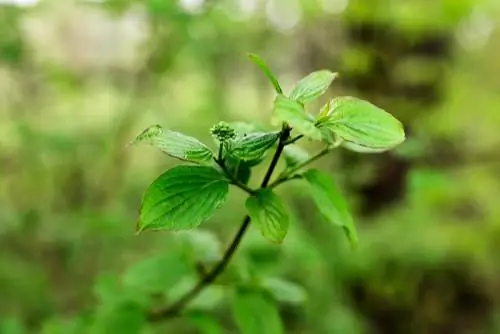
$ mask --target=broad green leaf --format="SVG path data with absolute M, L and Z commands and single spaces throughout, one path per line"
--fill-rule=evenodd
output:
M 233 316 L 242 334 L 280 334 L 284 332 L 283 325 L 276 306 L 273 300 L 264 293 L 259 291 L 255 291 L 248 289 L 240 288 L 235 291 L 232 301 L 232 306 Z
M 177 159 L 199 163 L 204 162 L 211 162 L 213 154 L 210 149 L 204 144 L 197 139 L 180 133 L 168 130 L 164 130 L 160 125 L 155 125 L 146 129 L 140 134 L 136 138 L 133 143 L 145 143 L 157 148 L 169 155 Z
M 198 329 L 200 334 L 222 334 L 223 330 L 220 324 L 211 316 L 199 311 L 191 311 L 186 314 L 187 319 Z
M 327 70 L 322 70 L 313 72 L 308 75 L 300 80 L 295 87 L 291 93 L 290 98 L 301 103 L 307 103 L 312 101 L 316 99 L 320 96 L 324 94 L 333 81 L 337 74 Z
M 226 201 L 229 185 L 228 180 L 215 169 L 207 166 L 184 166 L 180 165 L 173 168 L 164 173 L 153 182 L 146 191 L 143 198 L 138 226 L 139 231 L 150 229 L 181 230 L 194 228 L 198 226 L 204 221 L 210 218 L 214 213 Z
M 288 123 L 292 127 L 298 132 L 314 140 L 321 140 L 322 136 L 320 130 L 316 128 L 314 121 L 306 112 L 303 106 L 298 102 L 290 99 L 282 95 L 278 95 L 275 100 L 274 105 L 274 117 L 280 121 Z
M 352 246 L 356 247 L 358 240 L 357 234 L 352 217 L 349 211 L 346 203 L 333 179 L 326 173 L 313 169 L 309 169 L 304 175 L 304 177 L 308 182 L 311 194 L 319 210 L 330 222 L 339 226 L 343 227 Z
M 189 264 L 177 254 L 164 254 L 157 256 L 150 256 L 130 267 L 124 275 L 122 279 L 123 285 L 127 288 L 142 292 L 146 294 L 160 293 L 170 288 L 177 283 L 184 277 L 192 272 Z
M 297 145 L 292 144 L 285 147 L 283 151 L 283 156 L 284 154 L 285 161 L 288 167 L 293 167 L 298 165 L 309 159 L 310 157 L 309 153 L 305 150 L 299 146 Z
M 262 132 L 258 132 L 249 134 L 234 141 L 232 146 L 231 155 L 241 160 L 248 161 L 255 160 L 261 158 L 265 154 L 268 149 L 272 147 L 274 143 L 278 140 L 279 136 L 279 132 L 272 132 L 268 133 Z
M 282 94 L 283 92 L 278 80 L 274 74 L 272 72 L 266 62 L 257 55 L 253 54 L 248 54 L 249 58 L 258 66 L 260 67 L 263 72 L 268 78 L 272 84 L 275 90 L 278 94 Z
M 261 284 L 278 302 L 293 304 L 301 304 L 305 302 L 307 298 L 307 294 L 303 287 L 297 284 L 280 278 L 274 277 L 270 277 L 264 279 Z
M 341 97 L 332 100 L 329 113 L 318 120 L 318 125 L 330 129 L 343 140 L 346 147 L 360 152 L 381 152 L 391 149 L 400 144 L 405 140 L 404 130 L 402 124 L 390 114 L 369 102 L 352 97 Z
M 258 225 L 262 235 L 269 240 L 276 243 L 281 243 L 287 234 L 289 226 L 289 216 L 280 198 L 274 194 L 270 189 L 259 190 L 255 195 L 248 198 L 246 202 L 246 207 L 252 220 L 256 222 Z

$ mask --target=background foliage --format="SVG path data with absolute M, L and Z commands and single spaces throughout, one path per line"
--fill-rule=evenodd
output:
M 0 1 L 0 333 L 236 333 L 250 311 L 239 304 L 263 311 L 262 324 L 271 333 L 281 330 L 268 298 L 277 299 L 285 333 L 500 333 L 500 263 L 499 149 L 500 63 L 499 3 L 494 0 L 408 0 L 190 0 L 177 1 L 143 0 L 73 1 L 42 1 L 21 5 L 11 1 Z M 215 262 L 235 232 L 245 211 L 243 194 L 235 192 L 217 215 L 194 233 L 134 233 L 142 193 L 154 178 L 175 162 L 152 149 L 124 148 L 138 131 L 154 123 L 212 142 L 208 130 L 217 120 L 268 123 L 274 94 L 266 78 L 245 58 L 248 51 L 262 55 L 277 73 L 286 92 L 306 73 L 324 68 L 341 73 L 327 95 L 356 95 L 376 103 L 405 123 L 408 139 L 396 152 L 379 155 L 355 155 L 342 150 L 317 163 L 337 179 L 355 212 L 359 236 L 359 248 L 352 252 L 340 229 L 331 230 L 299 186 L 291 184 L 279 190 L 293 212 L 289 235 L 282 246 L 269 245 L 253 227 L 226 274 L 227 278 L 257 278 L 271 292 L 257 299 L 242 287 L 236 294 L 228 292 L 223 280 L 198 298 L 186 317 L 161 324 L 145 324 L 140 311 L 152 292 L 159 306 L 181 294 L 196 280 L 195 261 Z M 250 180 L 257 183 L 264 170 Z

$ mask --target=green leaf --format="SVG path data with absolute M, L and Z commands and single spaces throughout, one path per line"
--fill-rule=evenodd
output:
M 310 156 L 308 152 L 299 146 L 297 145 L 292 144 L 285 147 L 283 151 L 283 155 L 286 163 L 289 168 L 294 167 L 307 160 L 311 157 Z
M 252 133 L 240 138 L 236 139 L 233 143 L 231 154 L 237 158 L 246 161 L 250 161 L 254 160 L 259 159 L 265 154 L 268 149 L 272 147 L 274 143 L 278 140 L 279 136 L 279 132 L 272 132 L 268 133 L 262 132 L 258 132 L 256 133 Z
M 177 283 L 184 277 L 192 272 L 188 263 L 177 254 L 161 254 L 163 255 L 148 257 L 132 266 L 127 270 L 122 279 L 124 286 L 129 289 L 141 292 L 148 295 L 162 292 L 170 288 Z
M 202 222 L 210 218 L 214 213 L 226 201 L 229 185 L 228 180 L 215 169 L 207 166 L 184 166 L 180 165 L 173 168 L 164 173 L 153 182 L 146 191 L 143 198 L 138 226 L 139 231 L 150 229 L 180 230 L 189 229 L 199 226 Z
M 213 310 L 217 306 L 224 300 L 225 292 L 224 288 L 219 285 L 214 285 L 212 284 L 204 289 L 190 301 L 190 303 L 185 307 L 190 310 Z M 186 277 L 173 287 L 173 288 L 168 291 L 168 296 L 169 300 L 174 301 L 178 300 L 187 293 L 198 283 L 199 279 L 194 277 Z
M 289 216 L 285 207 L 279 197 L 275 195 L 270 189 L 259 190 L 255 195 L 248 198 L 246 202 L 246 207 L 250 216 L 258 225 L 263 236 L 269 240 L 276 243 L 281 243 L 287 234 L 289 226 Z
M 312 101 L 316 99 L 320 96 L 324 94 L 333 81 L 337 74 L 327 70 L 321 70 L 319 71 L 313 72 L 308 75 L 299 81 L 291 93 L 290 98 L 300 103 L 307 103 Z
M 381 152 L 391 149 L 400 144 L 405 140 L 405 134 L 402 124 L 390 114 L 369 102 L 352 97 L 340 97 L 331 101 L 327 115 L 323 115 L 318 121 L 319 126 L 325 127 L 331 130 L 343 140 L 346 148 L 361 152 Z
M 98 312 L 96 320 L 92 327 L 91 333 L 102 334 L 140 334 L 146 325 L 145 310 L 133 303 L 129 302 L 114 306 L 115 307 L 102 307 Z
M 303 105 L 282 95 L 278 95 L 275 100 L 274 105 L 274 117 L 280 121 L 288 123 L 291 126 L 298 132 L 314 140 L 321 140 L 322 136 L 320 130 L 316 128 L 314 121 L 305 111 Z
M 192 311 L 187 313 L 187 317 L 190 322 L 198 329 L 200 334 L 222 334 L 223 330 L 220 324 L 212 317 L 202 312 L 198 311 Z
M 222 256 L 222 247 L 220 242 L 215 233 L 207 230 L 199 229 L 194 229 L 196 230 L 182 231 L 177 234 L 178 238 L 183 241 L 183 245 L 188 249 L 191 258 L 193 258 L 197 262 L 214 262 L 219 260 Z
M 268 78 L 272 84 L 275 90 L 278 94 L 282 94 L 283 92 L 279 82 L 276 77 L 272 72 L 266 62 L 257 55 L 255 54 L 248 54 L 249 58 L 258 66 L 260 67 L 263 72 Z
M 232 301 L 233 316 L 242 334 L 280 334 L 284 332 L 282 323 L 276 306 L 272 299 L 262 292 L 253 290 L 240 288 L 235 291 Z
M 304 177 L 308 182 L 311 194 L 319 210 L 330 222 L 339 226 L 343 227 L 352 246 L 356 248 L 358 241 L 357 234 L 352 217 L 348 209 L 347 205 L 338 188 L 330 176 L 323 172 L 313 169 L 309 169 L 304 175 Z
M 256 162 L 260 162 L 261 159 L 250 161 L 243 161 L 232 156 L 233 155 L 228 155 L 225 159 L 225 163 L 226 167 L 231 174 L 236 177 L 236 179 L 244 184 L 248 184 L 251 176 L 251 168 Z
M 137 136 L 133 143 L 145 143 L 157 148 L 169 155 L 180 160 L 201 163 L 211 162 L 214 153 L 205 145 L 195 138 L 176 132 L 168 130 L 164 130 L 160 125 L 155 125 L 146 129 Z
M 307 294 L 303 287 L 297 284 L 280 278 L 274 277 L 270 277 L 264 279 L 261 284 L 278 302 L 293 304 L 303 304 L 307 298 Z

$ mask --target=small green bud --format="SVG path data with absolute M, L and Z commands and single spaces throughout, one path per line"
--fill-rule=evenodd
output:
M 228 123 L 221 121 L 212 127 L 210 131 L 213 137 L 214 136 L 218 141 L 222 142 L 226 142 L 236 137 L 236 132 Z

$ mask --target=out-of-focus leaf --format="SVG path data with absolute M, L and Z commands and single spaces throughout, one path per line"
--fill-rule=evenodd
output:
M 405 140 L 405 134 L 402 124 L 390 114 L 369 102 L 352 97 L 340 97 L 331 101 L 326 116 L 324 114 L 317 120 L 318 127 L 323 127 L 331 130 L 343 140 L 343 144 L 346 148 L 365 153 L 372 153 L 385 151 L 391 149 L 400 144 Z
M 91 333 L 100 334 L 140 334 L 147 323 L 145 317 L 146 313 L 144 309 L 133 303 L 124 303 L 110 308 L 101 308 L 98 312 L 95 322 L 92 327 Z
M 22 334 L 27 333 L 27 332 L 23 324 L 20 319 L 15 318 L 11 317 L 7 317 L 5 318 L 0 320 L 0 333 L 11 334 Z
M 232 306 L 233 316 L 242 334 L 280 334 L 284 332 L 282 323 L 276 305 L 272 299 L 262 292 L 258 291 L 254 291 L 249 289 L 240 288 L 235 291 L 232 301 Z
M 130 267 L 123 277 L 123 284 L 126 288 L 140 291 L 147 295 L 162 292 L 172 287 L 180 281 L 184 277 L 192 272 L 188 263 L 177 254 L 164 254 L 157 256 L 150 256 Z
M 202 312 L 196 311 L 188 312 L 186 316 L 189 321 L 198 329 L 200 334 L 223 334 L 223 329 L 219 323 L 212 317 Z
M 309 138 L 316 140 L 321 140 L 322 136 L 320 130 L 316 127 L 313 119 L 309 117 L 304 108 L 299 102 L 290 99 L 282 95 L 278 95 L 275 100 L 274 105 L 274 118 L 282 122 L 286 122 L 298 132 Z
M 303 287 L 297 284 L 280 278 L 274 277 L 269 277 L 264 279 L 261 284 L 278 302 L 293 304 L 303 304 L 307 298 L 307 294 Z
M 224 297 L 225 292 L 222 286 L 212 284 L 197 295 L 186 307 L 190 310 L 212 310 L 221 303 Z M 199 280 L 191 276 L 189 277 L 185 277 L 174 286 L 168 290 L 168 295 L 169 299 L 173 301 L 178 300 L 182 296 L 192 289 L 197 283 Z
M 177 166 L 164 173 L 153 182 L 146 191 L 143 198 L 138 227 L 139 231 L 150 229 L 181 230 L 194 228 L 211 217 L 214 213 L 226 201 L 229 185 L 228 180 L 215 169 L 207 166 Z
M 204 163 L 212 161 L 213 154 L 211 150 L 197 139 L 180 133 L 168 130 L 164 130 L 160 125 L 154 125 L 141 132 L 132 143 L 145 143 L 157 148 L 169 155 L 173 157 L 181 160 L 199 163 Z
M 308 75 L 300 80 L 295 87 L 291 93 L 290 98 L 301 103 L 307 103 L 312 101 L 324 94 L 333 81 L 337 74 L 327 70 L 322 70 L 313 72 Z
M 234 141 L 232 146 L 231 155 L 232 155 L 241 160 L 248 161 L 259 159 L 263 156 L 268 149 L 272 147 L 274 143 L 278 140 L 279 136 L 279 132 L 271 132 L 269 133 L 261 132 L 249 134 Z
M 283 153 L 286 163 L 288 167 L 293 167 L 309 159 L 310 157 L 309 153 L 298 145 L 291 144 L 291 145 L 286 146 L 283 151 Z
M 352 246 L 356 248 L 358 241 L 357 234 L 352 217 L 348 209 L 347 204 L 341 194 L 337 186 L 329 175 L 323 172 L 314 169 L 310 169 L 303 175 L 305 180 L 308 182 L 311 194 L 319 210 L 330 222 L 339 226 L 343 227 Z
M 221 244 L 219 240 L 216 235 L 212 232 L 206 230 L 198 229 L 180 232 L 179 232 L 178 236 L 183 240 L 187 242 L 190 251 L 198 261 L 206 262 L 210 262 L 219 260 L 222 255 Z
M 262 59 L 257 55 L 253 54 L 248 54 L 249 58 L 258 66 L 260 67 L 263 72 L 270 81 L 272 84 L 275 90 L 278 94 L 282 94 L 283 92 L 278 80 L 264 60 Z
M 262 235 L 269 240 L 276 243 L 281 243 L 287 234 L 289 226 L 289 216 L 280 198 L 274 194 L 271 190 L 267 189 L 256 192 L 258 193 L 249 197 L 246 202 L 246 207 L 252 220 L 256 222 L 258 225 Z

